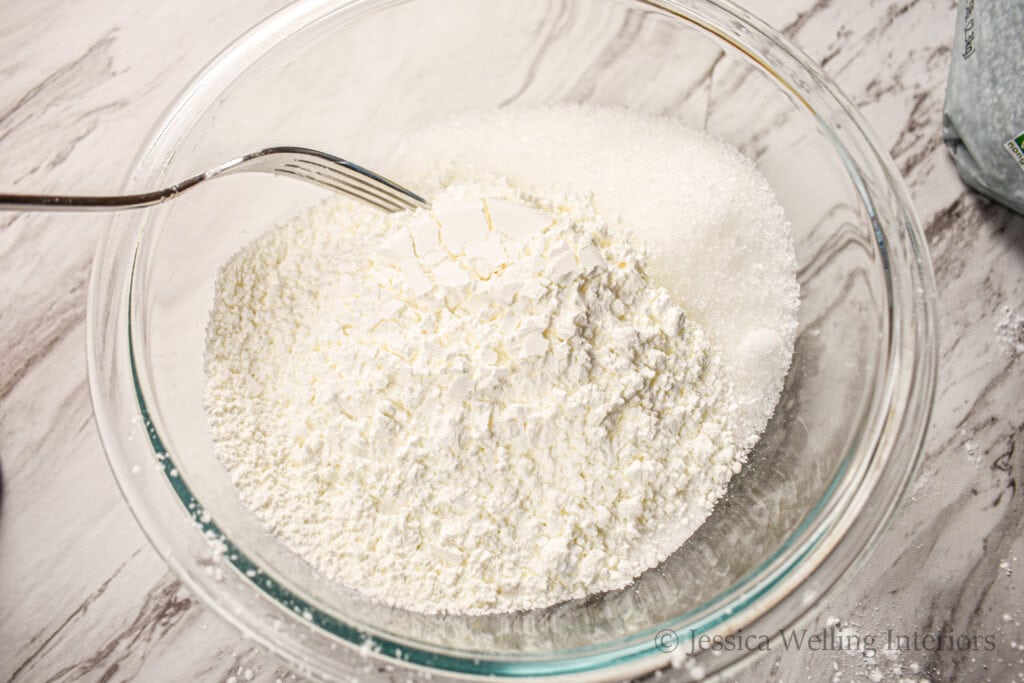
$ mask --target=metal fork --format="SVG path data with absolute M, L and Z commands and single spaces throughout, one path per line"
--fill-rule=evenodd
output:
M 290 176 L 365 202 L 383 211 L 391 213 L 431 207 L 426 199 L 370 170 L 330 154 L 302 147 L 272 147 L 248 154 L 230 161 L 164 189 L 139 194 L 107 196 L 69 196 L 0 194 L 0 210 L 108 211 L 139 208 L 159 204 L 171 199 L 207 180 L 240 172 L 262 172 Z

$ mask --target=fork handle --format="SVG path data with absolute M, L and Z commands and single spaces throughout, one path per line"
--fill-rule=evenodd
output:
M 10 194 L 0 193 L 0 210 L 29 211 L 112 211 L 147 207 L 162 203 L 178 195 L 199 183 L 205 176 L 199 175 L 165 189 L 138 194 L 103 196 L 73 196 Z

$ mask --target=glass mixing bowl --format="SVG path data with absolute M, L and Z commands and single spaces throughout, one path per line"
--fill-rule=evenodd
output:
M 783 395 L 765 435 L 709 520 L 672 557 L 625 589 L 537 611 L 487 616 L 426 616 L 381 606 L 325 580 L 275 538 L 241 505 L 213 451 L 202 401 L 205 328 L 218 266 L 246 243 L 324 196 L 319 190 L 287 179 L 246 175 L 220 180 L 164 206 L 115 217 L 96 254 L 89 304 L 89 374 L 97 419 L 112 469 L 138 521 L 173 570 L 200 599 L 251 638 L 309 675 L 327 679 L 359 677 L 386 661 L 458 675 L 624 679 L 676 662 L 681 677 L 713 674 L 733 667 L 758 647 L 692 649 L 714 637 L 740 633 L 769 636 L 796 624 L 864 555 L 903 491 L 920 450 L 933 395 L 936 357 L 933 281 L 924 242 L 899 176 L 854 109 L 821 70 L 761 22 L 727 2 L 707 0 L 304 0 L 275 15 L 224 52 L 178 98 L 142 149 L 124 191 L 162 187 L 242 153 L 274 145 L 302 145 L 338 153 L 389 175 L 389 154 L 413 129 L 458 112 L 517 104 L 586 102 L 670 115 L 731 142 L 753 159 L 771 182 L 792 223 L 802 291 L 799 338 Z

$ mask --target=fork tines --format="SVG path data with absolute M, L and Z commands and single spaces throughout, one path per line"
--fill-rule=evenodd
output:
M 274 172 L 293 176 L 315 183 L 333 191 L 348 194 L 387 212 L 397 212 L 425 208 L 425 202 L 419 204 L 411 198 L 408 192 L 377 176 L 371 171 L 355 167 L 348 162 L 317 158 L 294 156 L 275 167 Z

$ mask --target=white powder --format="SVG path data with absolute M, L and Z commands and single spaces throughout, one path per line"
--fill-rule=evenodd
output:
M 576 105 L 515 108 L 465 114 L 427 128 L 407 141 L 387 166 L 398 181 L 432 196 L 448 184 L 503 177 L 513 186 L 535 195 L 552 196 L 586 193 L 592 196 L 596 212 L 615 224 L 629 242 L 649 254 L 648 271 L 654 282 L 666 288 L 691 319 L 701 325 L 722 361 L 740 407 L 736 428 L 752 447 L 774 410 L 793 353 L 799 296 L 791 232 L 767 179 L 736 149 L 667 117 L 654 117 L 623 109 Z
M 1024 354 L 1024 316 L 1014 311 L 1008 306 L 1004 306 L 1002 310 L 1002 317 L 996 322 L 996 337 L 1005 354 L 1009 357 L 1013 357 Z
M 523 190 L 523 168 L 512 185 L 474 168 L 469 155 L 446 162 L 447 181 L 421 174 L 434 199 L 434 211 L 387 216 L 340 200 L 325 205 L 252 243 L 222 269 L 209 328 L 207 406 L 216 447 L 244 501 L 281 539 L 326 575 L 385 603 L 424 612 L 484 613 L 540 607 L 622 586 L 667 557 L 704 521 L 772 410 L 791 354 L 795 298 L 772 304 L 786 324 L 756 331 L 770 343 L 756 345 L 763 364 L 749 377 L 684 310 L 688 305 L 657 284 L 645 253 L 629 244 L 622 221 L 602 209 L 597 193 Z M 788 268 L 747 279 L 752 287 L 783 280 L 795 285 L 789 239 L 774 248 L 789 255 Z M 725 147 L 686 131 L 696 150 Z M 447 132 L 451 143 L 474 126 L 463 119 Z M 770 202 L 756 218 L 782 221 Z M 602 112 L 580 109 L 573 115 L 582 120 Z M 430 131 L 436 150 L 446 134 Z M 751 165 L 743 172 L 760 182 Z

